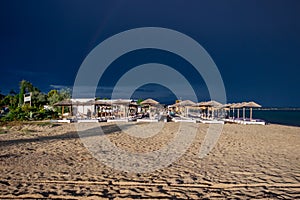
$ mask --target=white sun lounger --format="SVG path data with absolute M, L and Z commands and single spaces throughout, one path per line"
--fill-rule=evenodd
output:
M 218 120 L 201 120 L 203 119 L 199 120 L 199 122 L 206 124 L 224 124 L 224 121 Z
M 158 119 L 148 119 L 142 118 L 144 119 L 137 119 L 137 122 L 158 122 Z
M 173 121 L 176 122 L 183 122 L 196 123 L 197 121 L 193 119 L 178 119 L 174 118 Z
M 59 120 L 50 120 L 50 122 L 55 123 L 71 123 L 71 120 L 67 119 L 61 119 Z
M 80 123 L 95 123 L 100 121 L 97 119 L 78 119 L 77 122 Z
M 128 122 L 128 119 L 108 119 L 107 122 Z

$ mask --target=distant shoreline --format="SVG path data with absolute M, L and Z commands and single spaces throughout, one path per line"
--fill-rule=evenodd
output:
M 266 125 L 279 125 L 284 126 L 295 127 L 299 127 L 300 129 L 300 125 L 295 125 L 297 124 L 292 125 L 294 124 L 281 123 L 267 122 Z
M 262 108 L 253 108 L 253 110 L 288 110 L 286 111 L 293 110 L 300 110 L 300 108 L 296 108 L 282 107 L 266 107 Z

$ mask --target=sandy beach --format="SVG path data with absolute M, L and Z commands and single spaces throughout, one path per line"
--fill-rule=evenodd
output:
M 214 149 L 204 159 L 199 159 L 198 153 L 209 125 L 189 123 L 198 130 L 195 139 L 182 157 L 168 167 L 147 173 L 131 173 L 115 170 L 98 161 L 84 146 L 78 135 L 74 124 L 32 123 L 4 125 L 0 128 L 0 174 L 1 178 L 0 185 L 0 199 L 40 198 L 65 199 L 109 199 L 136 198 L 155 199 L 159 198 L 172 199 L 222 199 L 226 198 L 239 199 L 300 199 L 300 128 L 277 125 L 249 125 L 225 124 L 221 135 Z M 166 123 L 162 132 L 150 138 L 145 139 L 132 137 L 123 132 L 113 123 L 100 123 L 109 140 L 121 149 L 133 152 L 146 152 L 158 150 L 173 137 L 178 127 L 178 123 Z M 147 126 L 144 122 L 135 126 Z

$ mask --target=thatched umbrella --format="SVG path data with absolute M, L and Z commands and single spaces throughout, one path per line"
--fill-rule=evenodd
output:
M 206 117 L 207 115 L 208 117 L 209 111 L 207 103 L 209 102 L 206 101 L 201 102 L 197 103 L 197 106 L 199 106 L 199 108 L 203 110 L 207 109 Z
M 154 100 L 149 98 L 150 99 L 147 99 L 141 102 L 140 104 L 145 105 L 156 105 L 160 103 Z
M 196 104 L 196 103 L 190 100 L 183 100 L 185 101 L 181 101 L 173 105 L 176 107 L 181 107 L 181 111 L 182 110 L 184 109 L 184 113 L 185 113 L 187 117 L 189 113 L 189 108 L 187 107 L 195 106 Z
M 111 104 L 106 100 L 96 100 L 95 103 L 95 105 L 104 106 L 110 106 Z
M 72 108 L 73 102 L 69 99 L 65 99 L 67 100 L 63 100 L 52 105 L 57 106 L 62 106 L 62 115 L 64 115 L 64 106 L 71 106 Z
M 243 107 L 243 103 L 232 103 L 230 107 L 233 109 L 233 119 L 234 117 L 234 109 L 237 109 L 237 118 L 239 118 L 239 109 Z
M 216 101 L 212 100 L 205 103 L 207 104 L 204 104 L 210 107 L 217 108 L 223 107 L 222 106 L 222 104 Z
M 250 108 L 250 120 L 252 120 L 252 108 L 255 108 L 253 107 L 258 108 L 262 106 L 252 101 L 250 102 L 246 102 L 242 104 L 243 108 L 243 109 L 248 108 Z
M 111 101 L 112 104 L 127 105 L 129 105 L 132 101 L 132 100 L 118 99 L 119 100 L 115 100 Z
M 118 112 L 119 114 L 118 115 L 120 114 L 122 116 L 123 115 L 125 117 L 129 116 L 128 115 L 129 106 L 132 101 L 133 100 L 127 99 L 119 99 L 115 100 L 111 100 L 111 105 L 113 105 L 117 107 L 118 109 L 118 110 L 120 109 L 121 112 L 119 113 L 119 111 Z
M 208 102 L 200 102 L 195 105 L 195 106 L 199 107 L 200 110 L 204 110 L 207 109 L 206 103 Z
M 210 100 L 212 101 L 203 102 L 199 105 L 202 106 L 206 106 L 208 109 L 210 106 L 212 113 L 212 117 L 214 114 L 214 109 L 217 108 L 217 109 L 222 107 L 222 104 L 214 100 Z M 207 109 L 207 113 L 208 115 L 208 111 Z
M 136 107 L 140 106 L 138 105 L 137 102 L 130 102 L 129 106 Z
M 72 101 L 70 99 L 66 99 L 66 100 L 61 101 L 54 104 L 52 105 L 57 106 L 71 106 L 72 105 Z
M 101 117 L 104 116 L 108 115 L 106 114 L 108 113 L 102 111 L 105 109 L 107 109 L 108 106 L 110 109 L 111 105 L 109 101 L 110 100 L 97 100 L 95 101 L 96 111 L 97 115 Z
M 87 105 L 95 105 L 96 101 L 94 100 L 88 100 L 90 101 L 82 102 L 81 101 L 81 105 L 84 105 L 82 106 Z M 75 102 L 74 104 L 76 104 Z
M 231 103 L 227 103 L 227 104 L 222 105 L 222 108 L 226 111 L 228 111 L 228 115 L 230 118 L 230 112 L 232 103 L 231 105 Z
M 181 101 L 175 104 L 176 106 L 180 106 L 184 107 L 189 106 L 195 106 L 196 104 L 196 103 L 190 100 L 183 100 L 185 101 Z
M 202 107 L 200 106 L 205 107 L 206 107 L 206 103 L 208 102 L 200 102 L 196 104 L 197 106 Z
M 145 113 L 149 113 L 150 120 L 154 115 L 153 107 L 157 107 L 154 110 L 158 111 L 157 110 L 158 106 L 159 108 L 159 102 L 156 101 L 152 99 L 149 98 L 145 100 L 140 103 L 142 105 L 143 109 L 142 113 L 143 112 Z

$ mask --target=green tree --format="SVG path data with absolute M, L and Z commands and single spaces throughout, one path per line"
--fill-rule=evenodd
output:
M 48 92 L 47 96 L 49 104 L 52 105 L 58 102 L 66 99 L 70 99 L 71 97 L 71 89 L 67 88 L 65 88 L 58 91 L 56 90 L 50 90 L 52 91 Z
M 71 89 L 69 88 L 64 88 L 60 90 L 59 93 L 60 101 L 67 99 L 70 99 L 71 97 Z
M 56 103 L 60 101 L 59 94 L 57 90 L 52 90 L 48 92 L 47 97 L 48 101 L 51 106 Z
M 8 95 L 4 96 L 6 95 L 0 94 L 0 106 L 9 106 L 11 108 L 15 108 L 18 104 L 18 99 L 19 97 L 14 90 L 11 90 Z
M 54 96 L 52 95 L 57 95 L 58 93 L 59 92 L 55 89 L 50 91 L 49 91 L 47 95 L 48 98 Z
M 33 106 L 38 107 L 42 106 L 43 105 L 47 104 L 47 95 L 41 92 L 37 91 L 33 91 L 32 94 L 31 101 Z
M 142 99 L 138 99 L 137 102 L 138 105 L 140 105 L 140 103 L 144 100 Z
M 28 81 L 24 80 L 23 79 L 20 83 L 20 87 L 19 100 L 19 106 L 23 105 L 24 101 L 24 94 L 31 92 L 37 91 L 40 92 L 38 88 L 34 87 L 33 84 Z

